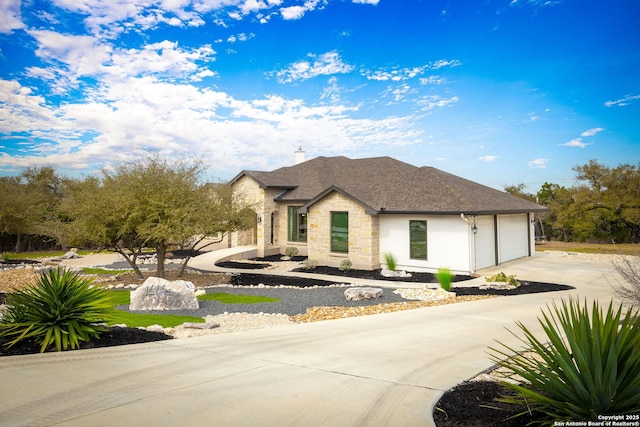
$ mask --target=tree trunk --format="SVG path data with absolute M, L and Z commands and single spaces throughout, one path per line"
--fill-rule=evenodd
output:
M 115 252 L 116 252 L 123 256 L 125 259 L 133 269 L 136 275 L 139 279 L 143 279 L 144 277 L 141 271 L 137 265 L 136 262 L 136 257 L 131 258 L 128 254 L 124 252 L 124 250 L 118 247 L 115 247 Z
M 17 253 L 21 252 L 22 240 L 22 236 L 21 234 L 17 234 L 16 239 L 15 253 Z
M 157 263 L 156 276 L 160 278 L 165 278 L 164 261 L 165 263 L 167 245 L 164 243 L 160 243 L 156 245 L 157 255 Z

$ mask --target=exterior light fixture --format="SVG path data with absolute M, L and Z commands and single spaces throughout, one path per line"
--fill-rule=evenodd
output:
M 473 234 L 477 234 L 478 230 L 477 224 L 473 223 L 471 229 L 473 233 Z

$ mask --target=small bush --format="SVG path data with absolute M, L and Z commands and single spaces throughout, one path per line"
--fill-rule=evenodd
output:
M 306 259 L 301 267 L 306 270 L 311 270 L 315 269 L 318 265 L 318 264 L 317 260 L 310 259 Z
M 2 254 L 2 260 L 5 261 L 9 261 L 11 257 L 11 254 L 7 251 L 3 251 Z
M 507 283 L 512 286 L 517 287 L 521 286 L 521 283 L 517 280 L 515 279 L 515 275 L 511 275 L 507 276 L 505 273 L 501 272 L 493 276 L 487 277 L 485 278 L 486 282 L 502 282 Z
M 448 292 L 452 291 L 451 290 L 451 284 L 454 276 L 448 268 L 439 268 L 435 275 L 442 289 Z
M 35 283 L 8 294 L 6 298 L 7 308 L 0 323 L 0 337 L 11 339 L 9 347 L 23 340 L 32 338 L 41 345 L 40 351 L 44 352 L 50 345 L 54 345 L 58 351 L 77 348 L 80 341 L 88 341 L 92 338 L 97 338 L 106 329 L 100 324 L 109 320 L 113 311 L 113 302 L 108 291 L 91 285 L 91 280 L 65 269 L 60 268 L 43 272 Z
M 504 381 L 503 385 L 517 393 L 513 396 L 503 396 L 499 401 L 524 405 L 547 416 L 549 420 L 594 420 L 601 414 L 640 414 L 640 321 L 639 313 L 630 308 L 623 316 L 622 305 L 615 309 L 612 301 L 604 314 L 596 300 L 590 310 L 586 302 L 582 306 L 578 301 L 571 299 L 558 306 L 553 302 L 553 310 L 549 309 L 539 321 L 546 335 L 542 340 L 535 337 L 527 327 L 517 323 L 525 338 L 518 337 L 525 346 L 525 352 L 518 351 L 501 343 L 503 350 L 491 349 L 492 361 L 525 380 L 518 383 Z M 515 416 L 524 415 L 527 411 Z
M 288 246 L 285 248 L 284 255 L 287 257 L 291 258 L 297 255 L 298 255 L 299 251 L 297 247 L 293 246 Z
M 346 272 L 351 270 L 352 268 L 352 262 L 348 259 L 344 259 L 341 263 L 338 270 Z
M 392 253 L 388 252 L 384 254 L 385 263 L 387 267 L 388 270 L 392 271 L 396 271 L 397 266 L 397 262 L 395 257 Z

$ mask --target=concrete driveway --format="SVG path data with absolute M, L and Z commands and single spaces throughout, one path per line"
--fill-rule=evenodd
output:
M 572 295 L 609 301 L 613 295 L 609 282 L 618 278 L 612 264 L 550 254 L 538 254 L 532 258 L 504 264 L 496 269 L 519 278 L 568 284 L 576 287 L 576 291 L 506 297 L 385 314 L 247 331 L 229 334 L 92 350 L 0 358 L 0 376 L 4 393 L 0 403 L 0 425 L 129 426 L 432 426 L 431 409 L 444 391 L 490 367 L 486 352 L 496 339 L 514 345 L 517 341 L 505 328 L 516 329 L 513 321 L 518 320 L 535 327 L 540 308 L 551 301 Z

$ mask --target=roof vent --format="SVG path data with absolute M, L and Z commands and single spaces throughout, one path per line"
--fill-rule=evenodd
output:
M 305 151 L 303 151 L 301 145 L 296 152 L 295 150 L 295 165 L 305 162 Z

